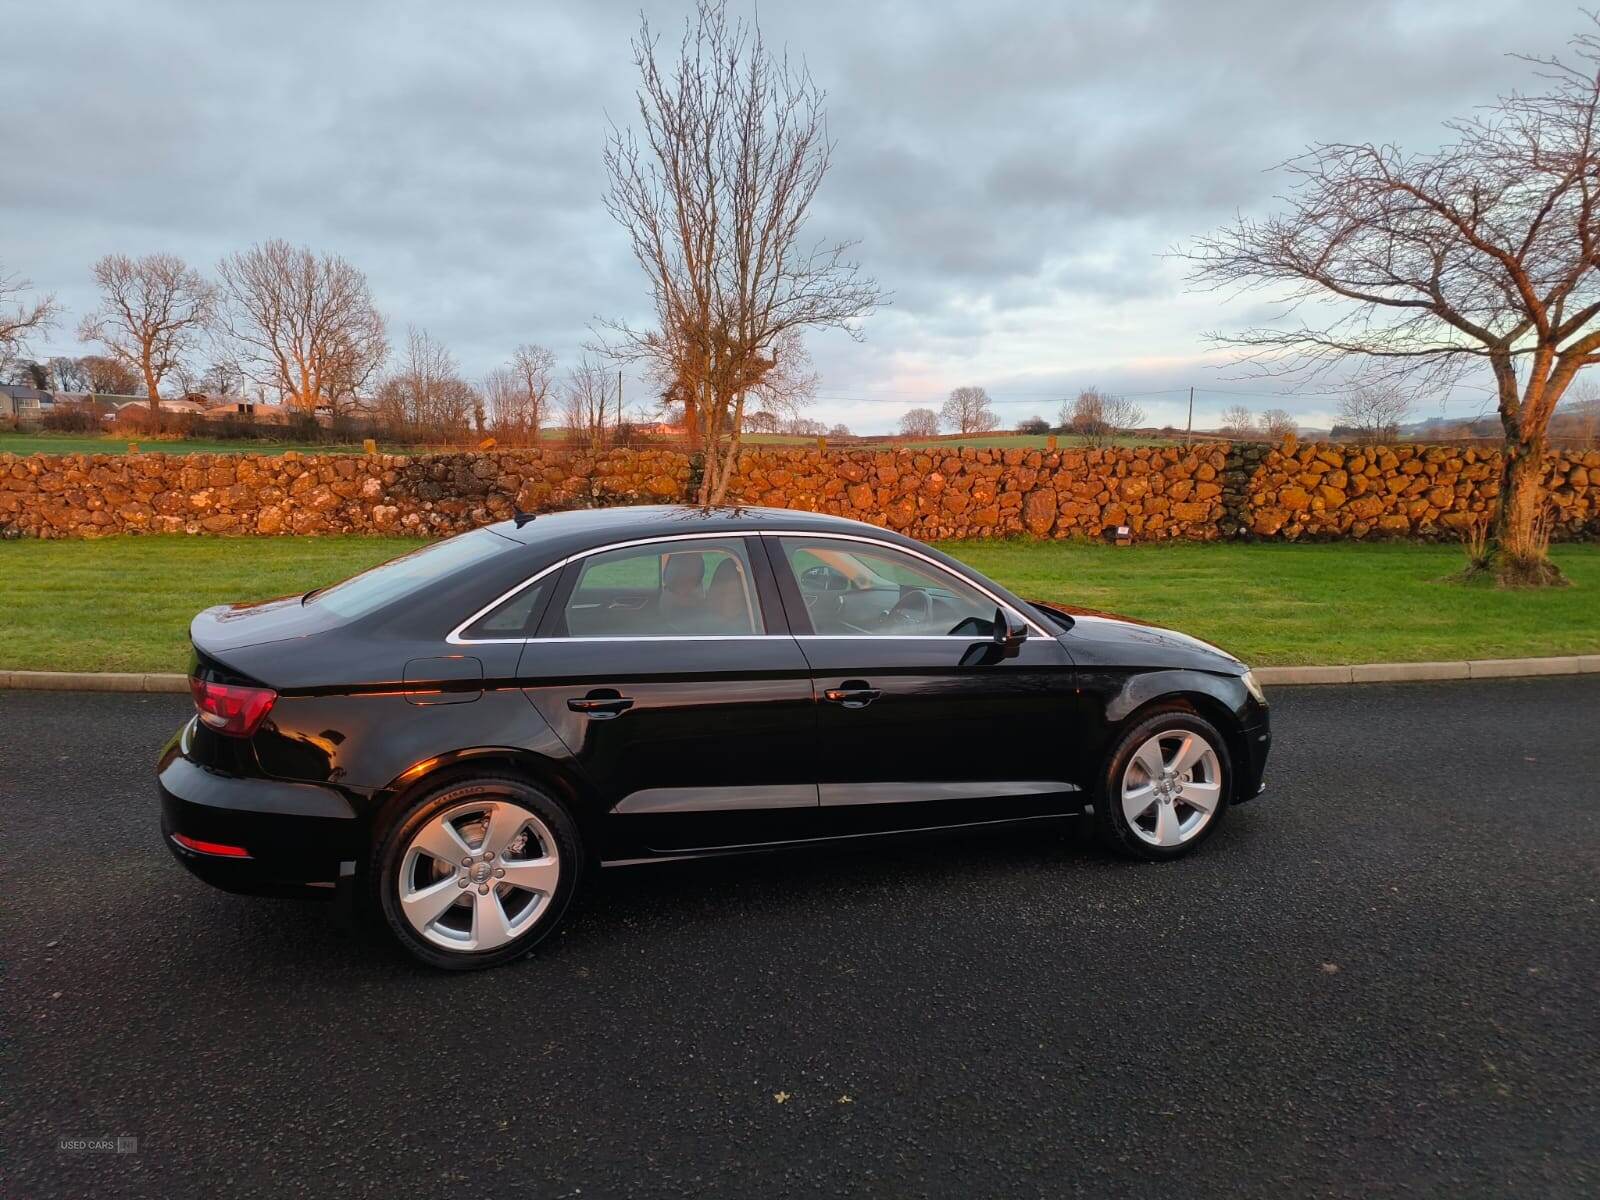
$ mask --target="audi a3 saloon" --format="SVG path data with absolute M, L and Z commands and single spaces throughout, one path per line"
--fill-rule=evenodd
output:
M 867 523 L 790 510 L 634 507 L 523 516 L 440 541 L 328 588 L 268 602 L 209 608 L 192 621 L 194 715 L 166 746 L 157 766 L 164 838 L 177 859 L 204 881 L 237 892 L 334 898 L 380 917 L 414 956 L 439 968 L 491 967 L 524 954 L 560 924 L 585 879 L 601 867 L 946 829 L 1086 816 L 1110 848 L 1144 859 L 1177 859 L 1216 831 L 1230 807 L 1259 793 L 1270 740 L 1266 701 L 1244 664 L 1182 633 L 1022 599 L 937 550 Z

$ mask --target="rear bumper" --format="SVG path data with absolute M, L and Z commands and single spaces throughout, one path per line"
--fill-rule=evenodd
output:
M 169 744 L 158 763 L 157 779 L 163 840 L 172 854 L 192 874 L 215 887 L 240 893 L 333 899 L 342 879 L 348 883 L 352 863 L 359 860 L 366 845 L 362 826 L 346 797 L 335 789 L 311 784 L 227 775 L 200 765 L 185 757 L 182 734 Z M 241 848 L 247 857 L 198 852 L 177 842 L 174 835 L 205 843 Z

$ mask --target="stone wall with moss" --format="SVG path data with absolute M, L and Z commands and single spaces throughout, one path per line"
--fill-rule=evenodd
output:
M 1092 538 L 1125 524 L 1136 540 L 1186 539 L 1451 538 L 1492 510 L 1499 489 L 1500 457 L 1492 448 L 1299 444 L 1276 446 L 1213 443 L 1187 447 L 1042 450 L 992 448 L 860 450 L 759 446 L 744 452 L 729 488 L 727 502 L 821 511 L 862 519 L 925 540 L 968 537 Z M 83 537 L 142 532 L 241 535 L 344 533 L 451 534 L 524 511 L 692 500 L 698 467 L 693 457 L 672 449 L 618 449 L 591 454 L 562 448 L 421 455 L 0 455 L 0 537 Z M 1557 539 L 1600 537 L 1600 450 L 1555 452 L 1546 462 Z

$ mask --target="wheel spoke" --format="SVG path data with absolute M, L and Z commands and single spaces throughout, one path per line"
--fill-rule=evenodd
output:
M 504 804 L 494 804 L 487 809 L 486 818 L 487 822 L 482 843 L 480 849 L 491 851 L 497 855 L 502 855 L 506 847 L 526 822 L 526 815 L 515 806 Z
M 553 856 L 529 860 L 504 860 L 499 864 L 506 874 L 497 881 L 546 895 L 552 894 L 558 881 L 560 869 L 558 860 Z
M 1204 739 L 1185 732 L 1172 762 L 1171 770 L 1176 774 L 1181 774 L 1192 770 L 1197 763 L 1209 752 L 1209 747 Z
M 462 859 L 472 853 L 471 849 L 449 822 L 437 818 L 418 832 L 412 846 L 453 867 L 460 865 Z
M 1134 754 L 1134 761 L 1138 762 L 1151 780 L 1158 779 L 1163 773 L 1165 766 L 1160 746 L 1159 738 L 1151 738 Z
M 1163 847 L 1176 845 L 1181 841 L 1180 823 L 1171 804 L 1157 805 L 1154 835 L 1157 843 Z
M 417 929 L 423 930 L 457 902 L 462 892 L 457 883 L 456 878 L 452 875 L 430 886 L 409 894 L 402 895 L 401 900 L 408 918 Z
M 496 889 L 491 888 L 485 895 L 472 891 L 474 912 L 472 934 L 476 950 L 494 949 L 510 941 L 514 934 Z
M 1221 793 L 1220 785 L 1216 783 L 1193 782 L 1184 785 L 1179 798 L 1186 805 L 1203 813 L 1211 813 L 1215 808 Z
M 1146 814 L 1156 798 L 1153 785 L 1147 784 L 1138 788 L 1125 789 L 1123 799 L 1124 814 L 1130 823 L 1134 823 Z

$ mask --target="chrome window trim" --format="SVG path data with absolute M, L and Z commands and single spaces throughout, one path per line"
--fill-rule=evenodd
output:
M 705 532 L 659 535 L 610 543 L 579 551 L 549 565 L 494 599 L 453 628 L 445 639 L 447 644 L 464 646 L 556 642 L 651 642 L 769 640 L 927 640 L 940 641 L 963 640 L 952 635 L 896 635 L 874 634 L 829 635 L 810 634 L 690 635 L 634 635 L 559 637 L 465 638 L 463 631 L 514 596 L 571 563 L 601 553 L 643 545 L 692 540 L 727 540 L 751 537 L 798 537 L 858 542 L 918 558 L 944 574 L 954 574 L 945 564 L 916 550 L 863 535 L 846 533 L 783 529 L 711 533 Z M 1024 613 L 1019 613 L 985 587 L 965 577 L 957 576 L 962 582 L 980 592 L 1008 614 L 1021 617 L 1033 634 L 1050 639 L 1050 635 Z

